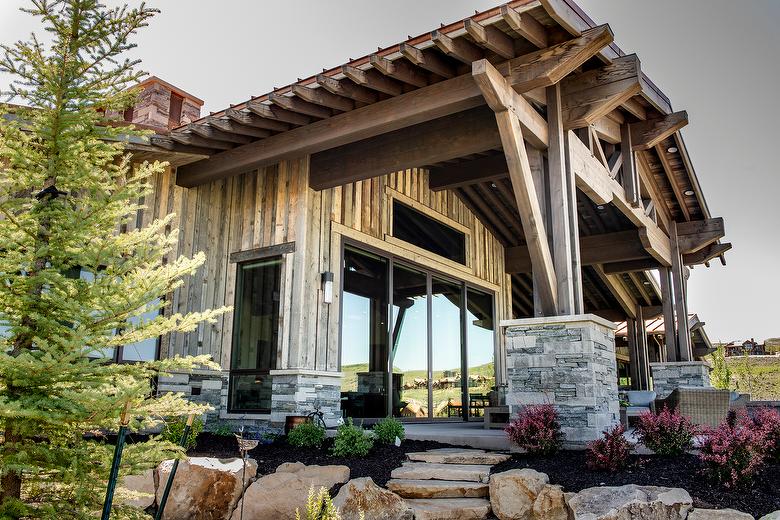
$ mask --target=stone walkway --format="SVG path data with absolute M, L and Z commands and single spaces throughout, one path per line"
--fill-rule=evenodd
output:
M 408 504 L 415 511 L 415 520 L 482 520 L 490 517 L 489 482 L 490 467 L 508 459 L 509 455 L 474 449 L 443 448 L 427 451 L 406 454 L 409 460 L 391 473 L 391 479 L 387 484 L 387 488 L 404 498 Z

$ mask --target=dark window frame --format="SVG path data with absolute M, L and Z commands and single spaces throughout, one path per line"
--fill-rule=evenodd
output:
M 451 225 L 412 206 L 397 198 L 392 198 L 391 236 L 447 260 L 468 267 L 468 233 Z M 446 244 L 433 247 L 430 241 L 417 240 L 412 234 L 408 234 L 398 227 L 398 218 L 417 219 L 418 227 L 432 227 L 435 234 L 442 236 L 444 240 L 457 242 L 457 249 L 453 250 L 449 249 Z

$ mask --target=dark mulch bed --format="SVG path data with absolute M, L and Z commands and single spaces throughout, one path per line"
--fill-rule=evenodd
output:
M 314 464 L 323 465 L 344 465 L 350 468 L 350 478 L 371 477 L 376 484 L 384 486 L 389 479 L 391 471 L 402 464 L 407 453 L 451 446 L 450 445 L 429 441 L 404 440 L 399 448 L 393 445 L 376 445 L 366 457 L 334 457 L 329 454 L 333 439 L 326 439 L 322 449 L 303 449 L 290 446 L 282 437 L 270 444 L 262 444 L 249 452 L 249 456 L 258 461 L 258 475 L 273 473 L 280 464 L 287 462 L 301 462 L 308 465 Z M 238 456 L 237 444 L 235 438 L 203 433 L 197 439 L 197 446 L 187 453 L 191 456 L 234 457 Z
M 584 451 L 563 451 L 553 456 L 545 458 L 515 455 L 509 460 L 494 467 L 493 473 L 519 468 L 531 468 L 549 475 L 551 483 L 562 485 L 566 492 L 577 492 L 586 488 L 598 486 L 618 486 L 628 484 L 649 485 L 684 488 L 692 495 L 695 507 L 714 509 L 731 508 L 750 513 L 757 518 L 780 508 L 780 464 L 770 464 L 756 477 L 751 488 L 731 491 L 707 480 L 702 473 L 702 466 L 695 454 L 678 457 L 667 457 L 632 455 L 629 468 L 614 474 L 592 471 L 587 468 Z

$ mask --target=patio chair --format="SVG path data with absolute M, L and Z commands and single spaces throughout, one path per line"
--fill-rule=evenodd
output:
M 729 410 L 732 411 L 742 410 L 746 408 L 748 403 L 750 402 L 750 394 L 741 394 L 735 391 L 731 391 L 729 397 Z
M 696 425 L 715 427 L 722 423 L 728 415 L 730 400 L 730 391 L 712 388 L 692 387 L 678 387 L 669 396 L 655 403 L 659 410 L 663 407 L 667 407 L 673 410 L 677 410 L 680 414 L 687 417 Z
M 639 417 L 644 412 L 650 411 L 653 412 L 655 399 L 657 394 L 653 391 L 628 391 L 626 394 L 629 404 L 629 405 L 626 409 L 627 422 L 633 417 Z

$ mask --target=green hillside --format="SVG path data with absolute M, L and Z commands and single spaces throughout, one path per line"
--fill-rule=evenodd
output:
M 732 375 L 732 388 L 742 393 L 750 393 L 752 400 L 780 400 L 780 356 L 733 356 L 726 359 Z

